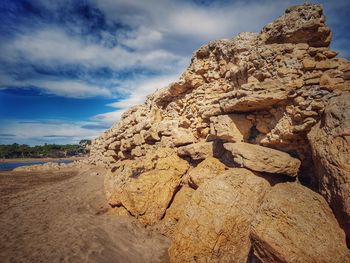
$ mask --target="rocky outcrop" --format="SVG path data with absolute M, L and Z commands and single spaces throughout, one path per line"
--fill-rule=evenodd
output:
M 248 136 L 253 123 L 246 119 L 244 115 L 231 114 L 229 115 L 221 115 L 210 118 L 210 132 L 209 139 L 219 139 L 228 142 L 241 142 L 248 139 Z
M 248 170 L 244 169 L 236 168 L 227 171 L 211 180 L 205 182 L 195 191 L 180 220 L 173 236 L 173 241 L 169 251 L 170 257 L 173 262 L 246 262 L 251 247 L 251 243 L 249 235 L 251 223 L 258 208 L 266 192 L 270 187 L 269 183 L 265 179 L 256 176 Z
M 132 108 L 122 115 L 122 119 L 92 143 L 89 162 L 93 165 L 103 165 L 111 170 L 104 179 L 108 202 L 122 212 L 136 217 L 145 225 L 157 228 L 173 240 L 170 250 L 171 262 L 209 261 L 224 262 L 246 262 L 254 259 L 253 253 L 264 262 L 308 262 L 325 261 L 346 262 L 348 258 L 343 230 L 338 226 L 330 209 L 318 191 L 323 195 L 331 206 L 339 223 L 346 229 L 349 197 L 348 178 L 348 133 L 347 98 L 346 92 L 350 91 L 350 62 L 337 57 L 337 52 L 330 50 L 331 30 L 326 26 L 321 5 L 305 4 L 287 9 L 285 14 L 265 27 L 260 33 L 242 33 L 231 39 L 217 40 L 203 46 L 194 53 L 190 64 L 178 81 L 150 95 L 144 104 Z
M 315 47 L 328 47 L 331 41 L 331 31 L 325 24 L 325 18 L 323 15 L 323 11 L 321 7 L 317 5 L 309 5 L 307 9 L 305 6 L 294 6 L 290 7 L 286 10 L 285 15 L 279 18 L 275 21 L 265 26 L 262 31 L 261 38 L 265 43 L 305 43 Z
M 180 158 L 170 149 L 162 149 L 151 155 L 136 161 L 132 160 L 124 160 L 117 169 L 111 171 L 106 175 L 105 182 L 105 187 L 109 204 L 117 207 L 122 206 L 132 215 L 136 217 L 145 225 L 152 225 L 159 221 L 164 215 L 168 206 L 179 186 L 180 186 L 181 178 L 186 172 L 188 168 L 188 163 Z
M 212 178 L 220 174 L 225 171 L 227 167 L 217 159 L 212 157 L 209 157 L 203 161 L 197 166 L 188 172 L 189 179 L 189 183 L 193 188 L 197 188 L 207 180 Z
M 175 233 L 176 226 L 178 222 L 183 215 L 186 206 L 189 202 L 194 192 L 192 188 L 187 186 L 183 186 L 176 194 L 172 202 L 170 207 L 166 210 L 166 214 L 162 220 L 156 227 L 161 233 L 169 237 L 172 237 Z
M 187 157 L 191 159 L 196 161 L 201 160 L 203 160 L 209 157 L 220 157 L 223 153 L 223 149 L 221 145 L 221 144 L 214 142 L 199 142 L 197 143 L 196 143 L 181 147 L 178 148 L 178 155 L 181 157 L 185 158 Z
M 83 159 L 79 160 L 76 160 L 70 163 L 49 162 L 42 164 L 38 164 L 25 166 L 21 166 L 14 169 L 13 170 L 13 171 L 22 172 L 38 172 L 53 171 L 57 171 L 65 169 L 77 169 L 75 168 L 81 169 L 85 169 L 89 168 L 88 161 L 89 160 Z
M 227 143 L 223 145 L 225 149 L 231 152 L 233 159 L 239 166 L 247 168 L 254 171 L 261 172 L 265 172 L 275 174 L 283 174 L 294 177 L 298 174 L 298 172 L 300 165 L 300 161 L 286 153 L 265 147 L 260 146 L 247 143 Z
M 345 244 L 345 236 L 327 203 L 321 196 L 303 186 L 293 183 L 285 183 L 275 185 L 266 196 L 252 224 L 252 238 L 254 246 L 254 253 L 263 262 L 350 262 L 350 253 Z
M 314 126 L 308 136 L 311 144 L 315 166 L 315 175 L 318 181 L 318 190 L 325 198 L 331 206 L 348 237 L 350 237 L 350 93 L 346 92 L 337 97 L 331 99 L 325 110 L 324 116 L 320 122 Z M 347 243 L 350 244 L 350 239 Z

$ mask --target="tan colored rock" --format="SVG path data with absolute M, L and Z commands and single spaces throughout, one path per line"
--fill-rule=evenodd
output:
M 220 174 L 227 169 L 227 167 L 217 159 L 212 157 L 208 157 L 194 168 L 193 169 L 189 171 L 190 185 L 196 188 L 197 188 L 207 180 L 211 179 Z
M 336 57 L 338 53 L 338 52 L 331 50 L 327 50 L 323 52 L 326 57 L 330 59 Z
M 302 5 L 289 7 L 286 11 L 285 14 L 273 22 L 265 26 L 263 29 L 260 37 L 264 42 L 269 44 L 274 43 L 306 43 L 313 47 L 328 47 L 331 40 L 331 31 L 324 23 L 325 19 L 323 15 L 323 11 L 321 5 L 309 4 Z
M 288 98 L 289 87 L 282 84 L 279 80 L 275 79 L 276 80 L 267 80 L 258 84 L 243 84 L 242 87 L 244 89 L 233 97 L 229 97 L 220 101 L 220 106 L 224 112 L 248 112 L 266 109 L 270 109 L 274 105 Z
M 176 193 L 174 198 L 170 206 L 166 211 L 165 215 L 161 222 L 157 225 L 157 229 L 163 234 L 170 238 L 174 235 L 177 223 L 183 215 L 183 213 L 193 194 L 195 190 L 187 186 L 182 186 L 180 190 Z
M 309 58 L 305 58 L 304 60 L 303 58 L 303 63 L 304 69 L 309 70 L 311 70 L 315 68 L 316 64 L 315 60 Z
M 228 142 L 240 142 L 246 140 L 249 136 L 249 132 L 252 125 L 250 121 L 246 119 L 244 115 L 231 114 L 229 115 L 221 115 L 209 118 L 211 122 L 210 125 L 210 134 L 212 138 L 219 139 Z
M 338 66 L 338 65 L 335 61 L 331 60 L 326 60 L 322 61 L 316 62 L 316 69 L 324 70 L 337 68 Z
M 218 115 L 220 116 L 211 117 L 210 120 L 210 133 L 214 138 L 224 140 L 222 141 L 231 142 L 239 142 L 243 141 L 243 136 L 228 115 Z
M 178 155 L 181 157 L 189 157 L 194 160 L 202 160 L 208 158 L 208 157 L 219 156 L 222 154 L 222 149 L 214 142 L 199 142 L 197 143 L 196 143 L 184 146 L 178 148 Z
M 255 175 L 247 169 L 230 169 L 224 173 L 202 184 L 194 193 L 191 199 L 178 223 L 169 252 L 171 262 L 247 262 L 248 255 L 251 247 L 250 234 L 250 225 L 259 206 L 266 192 L 270 187 L 269 183 L 264 179 Z
M 223 147 L 232 154 L 234 162 L 241 166 L 257 172 L 265 172 L 275 174 L 283 174 L 294 177 L 298 174 L 299 169 L 301 162 L 297 159 L 292 157 L 288 154 L 284 152 L 261 146 L 247 143 L 225 143 Z
M 191 130 L 183 128 L 176 128 L 178 129 L 174 129 L 172 133 L 172 141 L 174 144 L 174 145 L 178 147 L 179 146 L 190 144 L 195 142 L 196 140 L 196 139 L 191 131 Z
M 321 195 L 323 195 L 332 208 L 340 224 L 347 234 L 348 244 L 350 244 L 350 93 L 348 92 L 331 99 L 326 107 L 324 116 L 321 122 L 314 126 L 308 135 L 312 150 L 316 178 L 319 183 L 318 188 Z
M 323 74 L 320 79 L 319 81 L 320 87 L 326 88 L 330 90 L 334 90 L 335 88 L 335 84 L 328 74 Z
M 190 65 L 178 80 L 148 96 L 144 104 L 133 107 L 122 115 L 122 119 L 92 142 L 90 149 L 90 163 L 112 168 L 113 172 L 106 176 L 106 190 L 109 203 L 138 218 L 146 225 L 158 224 L 160 220 L 171 219 L 165 233 L 170 236 L 175 234 L 174 228 L 182 216 L 171 216 L 172 206 L 177 207 L 176 202 L 187 203 L 188 196 L 183 198 L 181 189 L 190 184 L 199 191 L 206 183 L 219 177 L 222 166 L 213 156 L 230 166 L 239 164 L 253 170 L 260 171 L 275 182 L 288 179 L 280 175 L 275 181 L 274 174 L 279 173 L 296 176 L 300 164 L 299 180 L 318 189 L 318 177 L 312 176 L 316 169 L 325 170 L 342 176 L 328 177 L 320 183 L 334 190 L 325 190 L 330 194 L 334 210 L 340 222 L 344 212 L 344 201 L 338 201 L 345 196 L 348 179 L 343 177 L 343 171 L 324 167 L 343 163 L 349 153 L 342 150 L 347 141 L 346 130 L 339 136 L 329 135 L 325 127 L 320 127 L 329 141 L 334 142 L 330 162 L 323 165 L 323 161 L 314 168 L 306 135 L 312 127 L 319 121 L 330 98 L 350 88 L 350 66 L 347 60 L 333 57 L 334 53 L 328 49 L 331 33 L 325 24 L 322 8 L 318 5 L 307 4 L 287 9 L 285 15 L 265 27 L 261 33 L 241 33 L 233 38 L 213 41 L 203 46 L 193 54 Z M 245 234 L 240 252 L 226 248 L 225 238 L 229 236 L 218 231 L 216 240 L 222 249 L 214 247 L 208 261 L 218 258 L 222 261 L 235 261 L 230 255 L 235 255 L 244 262 L 247 248 Z M 268 147 L 241 147 L 233 159 L 230 152 L 224 150 L 222 145 L 224 140 L 254 143 Z M 216 226 L 223 222 L 232 222 L 228 219 L 233 213 L 229 208 L 226 214 L 218 210 L 218 218 L 213 219 Z M 218 200 L 230 199 L 233 193 L 215 190 Z M 286 154 L 269 148 L 282 150 L 299 157 L 302 163 Z M 247 201 L 243 200 L 234 204 L 242 210 Z M 203 247 L 194 246 L 196 251 L 210 251 Z M 204 224 L 199 234 L 205 236 Z M 240 230 L 241 222 L 232 228 Z M 162 147 L 172 148 L 168 154 Z M 209 206 L 216 212 L 214 202 Z M 247 225 L 242 223 L 243 234 Z M 209 200 L 214 200 L 208 191 Z M 185 207 L 180 205 L 177 211 Z
M 331 210 L 325 200 L 321 196 L 307 188 L 295 183 L 282 183 L 274 186 L 265 198 L 252 225 L 252 238 L 254 246 L 254 254 L 263 262 L 312 262 L 316 263 L 321 262 L 337 262 L 341 263 L 350 262 L 350 253 L 346 246 L 344 233 L 338 224 Z
M 180 183 L 182 175 L 185 174 L 188 168 L 188 163 L 180 158 L 171 149 L 159 149 L 156 153 L 134 160 L 127 160 L 120 163 L 118 168 L 109 172 L 105 178 L 105 187 L 108 201 L 111 206 L 122 206 L 126 208 L 130 214 L 136 217 L 145 225 L 152 225 L 159 221 L 163 216 L 174 194 Z

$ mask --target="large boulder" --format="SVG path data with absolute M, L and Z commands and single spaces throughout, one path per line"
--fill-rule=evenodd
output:
M 203 161 L 194 168 L 193 169 L 189 171 L 189 183 L 195 188 L 196 188 L 202 184 L 207 180 L 211 179 L 216 176 L 220 174 L 227 169 L 227 166 L 222 163 L 217 159 L 213 157 L 209 157 Z
M 220 101 L 220 106 L 224 112 L 228 113 L 235 112 L 250 112 L 262 110 L 271 109 L 275 105 L 287 99 L 290 87 L 282 84 L 280 80 L 273 79 L 275 80 L 266 80 L 260 83 L 249 83 L 241 85 L 241 90 L 238 94 L 236 93 L 232 96 L 228 96 Z
M 174 145 L 178 147 L 179 146 L 190 144 L 195 142 L 196 140 L 192 133 L 189 129 L 179 128 L 178 129 L 174 129 L 172 132 L 172 137 L 171 139 Z
M 279 17 L 276 21 L 265 26 L 262 31 L 261 35 L 261 39 L 268 44 L 275 43 L 305 43 L 315 47 L 328 47 L 331 40 L 331 31 L 325 24 L 325 18 L 323 15 L 323 10 L 320 5 L 310 4 L 305 4 L 301 6 L 293 6 L 288 8 L 283 16 Z
M 194 193 L 179 222 L 172 238 L 173 242 L 169 250 L 169 254 L 172 262 L 246 262 L 251 247 L 250 234 L 251 223 L 258 208 L 266 192 L 270 187 L 269 183 L 263 178 L 257 176 L 248 170 L 240 168 L 235 168 L 227 171 L 211 180 L 204 182 Z
M 167 209 L 164 217 L 156 227 L 161 233 L 171 238 L 174 235 L 177 223 L 183 215 L 184 211 L 192 196 L 195 191 L 194 189 L 187 186 L 182 186 L 180 190 L 176 193 L 174 198 L 169 208 Z
M 108 201 L 111 206 L 122 206 L 126 208 L 130 214 L 136 217 L 145 225 L 152 225 L 159 221 L 163 216 L 176 191 L 180 184 L 182 175 L 184 175 L 189 167 L 187 162 L 177 156 L 177 154 L 170 149 L 158 149 L 156 153 L 150 154 L 146 157 L 135 160 L 127 160 L 120 163 L 118 168 L 114 169 L 108 173 L 105 178 L 105 187 Z
M 222 155 L 223 151 L 222 146 L 216 142 L 197 142 L 199 143 L 195 143 L 184 146 L 178 148 L 178 155 L 181 157 L 188 157 L 192 159 L 193 160 L 203 160 L 209 157 L 218 157 Z
M 248 139 L 250 128 L 251 130 L 252 124 L 244 115 L 234 114 L 229 115 L 223 115 L 215 116 L 210 118 L 210 134 L 212 138 L 219 139 L 228 142 L 241 142 Z
M 259 209 L 252 226 L 252 238 L 254 246 L 254 254 L 263 262 L 337 262 L 341 263 L 350 262 L 350 254 L 346 246 L 344 231 L 339 226 L 331 210 L 323 197 L 307 188 L 295 183 L 282 183 L 274 186 L 265 197 L 264 201 Z
M 318 188 L 319 192 L 323 195 L 332 208 L 340 224 L 347 234 L 349 247 L 350 245 L 350 93 L 343 93 L 342 95 L 332 98 L 327 106 L 322 120 L 315 126 L 312 129 L 308 136 L 311 145 L 315 167 L 315 174 L 316 178 L 319 183 Z
M 225 143 L 223 147 L 231 153 L 234 161 L 241 166 L 257 172 L 265 172 L 275 174 L 284 174 L 293 177 L 297 176 L 301 162 L 297 159 L 292 157 L 288 154 L 284 152 L 261 146 L 247 143 Z

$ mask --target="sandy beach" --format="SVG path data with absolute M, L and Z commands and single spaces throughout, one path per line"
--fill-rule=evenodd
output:
M 103 176 L 96 170 L 85 171 L 65 170 L 45 173 L 1 172 L 0 179 L 0 262 L 168 262 L 167 249 L 169 245 L 169 240 L 163 236 L 145 229 L 134 219 L 127 217 L 119 217 L 111 212 L 106 202 L 103 190 Z

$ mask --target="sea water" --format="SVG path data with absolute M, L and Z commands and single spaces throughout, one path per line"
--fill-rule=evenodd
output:
M 70 163 L 74 161 L 72 160 L 57 160 L 55 161 L 42 161 L 24 162 L 20 162 L 2 163 L 0 161 L 0 171 L 7 171 L 12 170 L 18 167 L 22 166 L 26 166 L 40 164 L 44 164 L 48 162 L 63 163 Z

